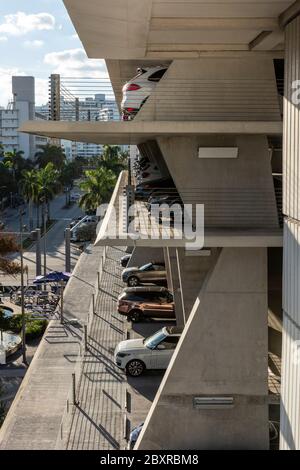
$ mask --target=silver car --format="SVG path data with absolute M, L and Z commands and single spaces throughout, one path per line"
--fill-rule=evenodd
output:
M 126 283 L 130 287 L 135 287 L 141 284 L 151 283 L 154 284 L 165 284 L 167 280 L 167 276 L 164 263 L 158 263 L 150 262 L 140 267 L 136 267 L 126 268 L 122 273 L 122 281 Z

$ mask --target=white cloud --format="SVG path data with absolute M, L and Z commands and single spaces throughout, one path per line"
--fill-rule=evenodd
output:
M 0 36 L 0 42 L 5 42 L 9 39 L 8 38 L 4 36 Z
M 35 99 L 36 105 L 43 105 L 47 103 L 48 101 L 48 79 L 35 78 Z
M 44 63 L 52 67 L 53 71 L 52 72 L 66 76 L 79 77 L 108 77 L 105 61 L 101 59 L 89 59 L 82 48 L 78 48 L 76 49 L 71 49 L 58 52 L 47 53 L 44 58 Z
M 15 14 L 4 15 L 4 22 L 0 24 L 0 33 L 9 35 L 18 36 L 26 34 L 32 31 L 51 30 L 55 29 L 55 17 L 49 13 L 27 14 L 23 12 L 18 12 Z
M 24 42 L 24 46 L 30 48 L 40 48 L 44 45 L 44 41 L 40 40 L 33 40 L 31 41 L 26 41 Z

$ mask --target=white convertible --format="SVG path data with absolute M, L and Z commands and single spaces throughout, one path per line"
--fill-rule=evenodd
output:
M 138 339 L 123 341 L 119 343 L 115 350 L 114 357 L 115 364 L 120 368 L 126 371 L 129 375 L 136 377 L 141 375 L 145 369 L 165 369 L 167 368 L 173 354 L 182 332 L 182 328 L 174 327 L 164 327 L 153 335 L 145 339 Z

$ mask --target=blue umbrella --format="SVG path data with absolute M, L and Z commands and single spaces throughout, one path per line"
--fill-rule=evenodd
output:
M 37 276 L 33 283 L 36 284 L 44 283 L 59 282 L 63 281 L 67 282 L 70 278 L 72 273 L 54 271 L 49 273 L 45 276 Z

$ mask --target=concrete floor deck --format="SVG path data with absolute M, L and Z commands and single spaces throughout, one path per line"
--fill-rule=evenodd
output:
M 126 338 L 128 331 L 131 338 L 148 336 L 162 327 L 160 322 L 141 323 L 133 326 L 134 331 L 129 323 L 116 312 L 116 306 L 117 298 L 124 286 L 120 279 L 122 269 L 119 262 L 120 258 L 124 253 L 124 248 L 110 247 L 107 251 L 107 255 L 99 293 L 94 314 L 88 332 L 88 351 L 84 354 L 80 376 L 76 378 L 78 384 L 76 397 L 79 405 L 73 407 L 72 416 L 68 423 L 63 423 L 64 432 L 62 436 L 62 440 L 58 440 L 58 448 L 77 450 L 118 450 L 126 447 L 126 429 L 128 437 L 130 429 L 144 421 L 149 410 L 163 375 L 163 371 L 149 371 L 142 377 L 133 379 L 127 376 L 114 365 L 113 358 L 114 349 L 118 343 Z

